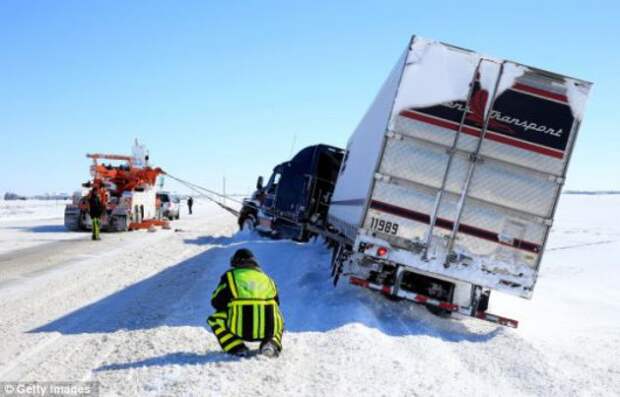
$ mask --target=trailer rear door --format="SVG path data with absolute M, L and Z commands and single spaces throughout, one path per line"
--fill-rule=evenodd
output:
M 481 58 L 471 74 L 470 88 L 466 100 L 447 101 L 428 106 L 403 106 L 398 97 L 416 89 L 405 68 L 395 103 L 364 222 L 363 228 L 404 248 L 416 247 L 424 259 L 409 264 L 424 270 L 529 298 L 534 287 L 542 254 L 552 221 L 579 125 L 579 114 L 569 104 L 568 91 L 580 83 L 587 93 L 588 84 L 510 62 Z M 448 48 L 451 52 L 464 53 L 462 49 Z M 416 79 L 425 71 L 418 67 Z

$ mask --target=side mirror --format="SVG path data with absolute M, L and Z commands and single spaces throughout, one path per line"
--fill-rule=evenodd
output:
M 263 177 L 261 176 L 259 176 L 257 180 L 256 187 L 258 191 L 263 190 Z

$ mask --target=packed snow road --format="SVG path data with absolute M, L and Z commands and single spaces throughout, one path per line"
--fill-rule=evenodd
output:
M 0 381 L 100 381 L 103 395 L 295 395 L 582 395 L 618 395 L 620 391 L 620 303 L 618 257 L 620 253 L 619 196 L 564 196 L 532 302 L 493 294 L 491 311 L 519 319 L 522 323 L 517 331 L 470 319 L 439 319 L 418 306 L 387 300 L 378 295 L 343 283 L 334 289 L 329 281 L 329 252 L 318 242 L 306 244 L 267 240 L 248 233 L 236 233 L 236 219 L 214 205 L 201 205 L 192 217 L 185 215 L 168 230 L 103 235 L 102 242 L 90 242 L 87 234 L 67 234 L 59 228 L 30 228 L 22 239 L 37 239 L 37 229 L 56 236 L 42 243 L 25 241 L 0 256 L 0 272 L 11 273 L 0 286 Z M 215 339 L 205 327 L 210 295 L 234 250 L 241 247 L 251 248 L 279 286 L 286 325 L 283 354 L 277 361 L 260 357 L 238 360 L 221 354 Z M 8 236 L 1 227 L 17 223 L 5 221 L 0 227 L 0 236 Z M 42 226 L 55 224 L 49 218 L 39 221 Z

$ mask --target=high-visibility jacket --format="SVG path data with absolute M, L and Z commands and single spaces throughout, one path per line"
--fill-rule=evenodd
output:
M 268 276 L 257 266 L 249 266 L 232 268 L 223 275 L 218 286 L 212 295 L 211 304 L 219 312 L 227 312 L 226 327 L 234 334 L 245 340 L 263 340 L 281 334 L 284 325 L 282 316 L 279 307 L 279 299 L 276 285 L 272 279 Z
M 88 196 L 88 203 L 89 215 L 93 218 L 98 218 L 102 216 L 105 210 L 105 192 L 99 191 L 91 190 Z

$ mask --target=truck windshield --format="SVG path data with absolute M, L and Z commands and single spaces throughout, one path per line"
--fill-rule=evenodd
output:
M 267 194 L 272 194 L 276 191 L 281 175 L 279 172 L 274 172 L 271 177 L 268 183 L 267 190 Z

